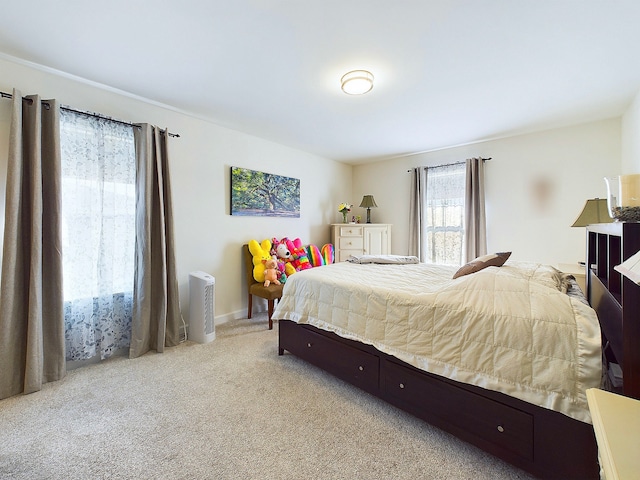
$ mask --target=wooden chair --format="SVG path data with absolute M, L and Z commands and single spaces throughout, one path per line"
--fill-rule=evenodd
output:
M 268 303 L 268 309 L 269 329 L 271 330 L 273 327 L 272 315 L 274 310 L 275 301 L 282 297 L 283 285 L 270 284 L 267 288 L 261 283 L 256 281 L 253 276 L 253 257 L 249 249 L 248 244 L 244 244 L 242 248 L 245 262 L 247 282 L 248 302 L 248 308 L 247 319 L 252 318 L 252 303 L 253 295 L 266 299 Z

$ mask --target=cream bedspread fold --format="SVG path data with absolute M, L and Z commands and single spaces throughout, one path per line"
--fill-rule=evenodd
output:
M 587 388 L 600 387 L 601 369 L 601 348 L 599 324 L 594 309 L 558 290 L 555 270 L 551 267 L 533 263 L 511 262 L 502 267 L 490 267 L 479 272 L 452 280 L 456 267 L 425 264 L 390 265 L 371 264 L 365 265 L 344 262 L 299 272 L 288 279 L 273 317 L 312 325 L 373 346 L 418 368 L 462 382 L 497 391 L 564 414 L 581 421 L 591 423 L 585 392 Z

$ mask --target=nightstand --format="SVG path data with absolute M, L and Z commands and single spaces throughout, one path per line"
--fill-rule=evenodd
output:
M 598 389 L 592 388 L 586 390 L 587 399 L 597 442 L 601 469 L 601 478 L 608 480 L 637 478 L 640 471 L 640 401 L 627 397 Z
M 577 283 L 581 289 L 586 296 L 586 282 L 585 277 L 586 273 L 586 269 L 585 265 L 581 265 L 577 263 L 560 263 L 556 265 L 556 268 L 565 273 L 573 275 L 575 278 Z

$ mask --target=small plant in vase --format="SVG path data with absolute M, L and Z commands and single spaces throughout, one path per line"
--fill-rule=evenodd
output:
M 343 216 L 343 223 L 348 223 L 347 216 L 350 211 L 352 207 L 352 205 L 347 203 L 342 203 L 338 206 L 338 210 Z

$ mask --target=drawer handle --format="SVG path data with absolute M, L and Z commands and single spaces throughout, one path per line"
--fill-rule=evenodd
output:
M 497 429 L 501 434 L 502 432 L 503 434 L 504 430 L 503 426 L 499 425 L 498 424 Z
M 310 343 L 307 343 L 307 347 L 311 348 L 312 347 L 312 343 L 308 342 Z
M 404 383 L 400 383 L 399 386 L 400 389 L 404 389 L 405 387 Z
M 362 366 L 360 366 L 358 367 L 359 371 L 363 371 L 364 369 L 364 367 Z

